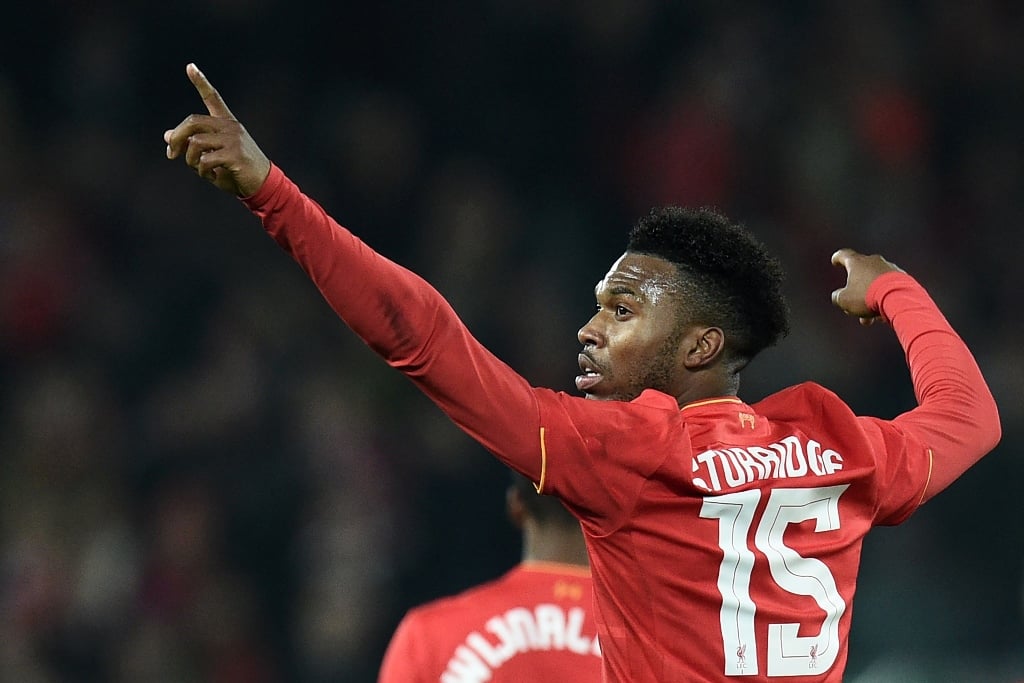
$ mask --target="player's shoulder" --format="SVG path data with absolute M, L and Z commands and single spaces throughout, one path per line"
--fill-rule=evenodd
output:
M 558 432 L 560 427 L 566 434 L 585 434 L 589 444 L 620 444 L 641 441 L 647 445 L 662 438 L 670 438 L 680 418 L 677 400 L 665 393 L 649 389 L 631 401 L 610 400 L 606 401 L 597 401 L 562 393 L 552 394 L 553 400 L 549 403 L 541 400 L 542 418 L 549 427 L 549 433 Z
M 765 397 L 752 405 L 755 411 L 771 419 L 781 420 L 794 419 L 806 419 L 818 416 L 827 411 L 833 415 L 837 412 L 852 414 L 851 408 L 835 392 L 815 382 L 808 381 L 793 385 Z
M 674 414 L 678 411 L 677 398 L 655 389 L 643 389 L 640 395 L 629 401 L 612 400 L 606 401 L 594 401 L 562 391 L 544 390 L 537 390 L 538 396 L 544 401 L 559 405 L 568 410 L 575 412 L 587 412 L 599 415 L 622 414 L 636 415 L 652 411 L 662 411 Z
M 804 381 L 790 386 L 773 393 L 762 400 L 768 400 L 774 397 L 792 397 L 805 397 L 831 399 L 840 400 L 837 394 L 830 389 L 814 381 Z

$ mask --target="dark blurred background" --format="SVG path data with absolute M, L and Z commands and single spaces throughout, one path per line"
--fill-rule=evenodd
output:
M 854 618 L 848 681 L 1012 681 L 1024 679 L 1022 581 L 1024 502 L 1022 321 L 1024 5 L 1008 1 L 751 2 L 624 0 L 505 0 L 345 3 L 269 0 L 57 3 L 43 0 L 6 7 L 0 32 L 0 679 L 6 682 L 372 682 L 386 641 L 406 608 L 500 574 L 519 558 L 518 536 L 502 516 L 506 471 L 359 343 L 242 207 L 164 156 L 162 132 L 202 106 L 183 72 L 186 62 L 198 62 L 267 153 L 335 216 L 381 251 L 425 275 L 448 296 L 476 334 L 533 382 L 572 391 L 578 328 L 592 311 L 592 286 L 622 250 L 626 228 L 654 203 L 714 204 L 755 229 L 784 259 L 795 320 L 793 335 L 751 365 L 741 395 L 751 402 L 784 385 L 812 378 L 834 389 L 859 411 L 891 418 L 914 403 L 902 356 L 889 328 L 862 328 L 830 307 L 829 293 L 842 283 L 828 256 L 841 245 L 885 254 L 922 280 L 975 352 L 1001 406 L 1005 437 L 995 452 L 900 528 L 878 530 L 867 542 Z

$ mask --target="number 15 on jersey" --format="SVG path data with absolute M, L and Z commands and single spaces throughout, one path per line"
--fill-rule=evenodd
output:
M 766 641 L 767 676 L 810 676 L 822 674 L 833 665 L 839 652 L 839 621 L 846 608 L 831 571 L 821 560 L 801 555 L 785 544 L 784 535 L 789 524 L 813 520 L 815 533 L 840 529 L 838 503 L 847 486 L 771 489 L 766 508 L 755 526 L 754 545 L 767 559 L 771 578 L 779 588 L 791 594 L 811 597 L 825 614 L 818 633 L 811 636 L 798 636 L 800 623 L 769 624 Z M 723 554 L 717 584 L 722 600 L 720 619 L 725 656 L 724 673 L 729 676 L 758 675 L 758 643 L 755 637 L 755 616 L 757 608 L 750 596 L 750 585 L 755 557 L 747 541 L 762 494 L 761 490 L 753 489 L 716 496 L 705 497 L 700 517 L 719 520 L 718 542 Z

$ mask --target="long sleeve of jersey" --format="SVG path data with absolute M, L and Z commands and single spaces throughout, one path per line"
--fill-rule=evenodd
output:
M 526 381 L 477 342 L 444 298 L 422 278 L 378 254 L 332 219 L 316 202 L 309 198 L 275 165 L 261 189 L 244 203 L 261 219 L 268 234 L 298 262 L 337 314 L 347 325 L 390 365 L 404 373 L 457 424 L 494 454 L 519 454 L 509 464 L 537 482 L 540 476 L 539 427 L 539 413 L 533 390 Z M 536 468 L 517 467 L 516 462 L 536 462 Z
M 904 350 L 919 406 L 892 421 L 930 448 L 932 455 L 932 471 L 922 499 L 927 500 L 943 490 L 998 443 L 1001 433 L 998 411 L 993 397 L 972 354 L 922 287 L 912 278 L 904 273 L 892 272 L 877 278 L 868 290 L 867 303 L 889 320 Z

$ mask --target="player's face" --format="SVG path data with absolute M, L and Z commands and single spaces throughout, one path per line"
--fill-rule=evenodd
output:
M 673 263 L 659 257 L 627 252 L 614 263 L 611 269 L 595 288 L 597 311 L 577 335 L 584 348 L 579 357 L 581 373 L 576 379 L 576 386 L 587 398 L 609 400 L 633 400 L 646 388 L 653 388 L 675 396 L 681 393 L 680 381 L 684 374 L 680 342 L 683 332 L 678 313 L 678 273 Z

